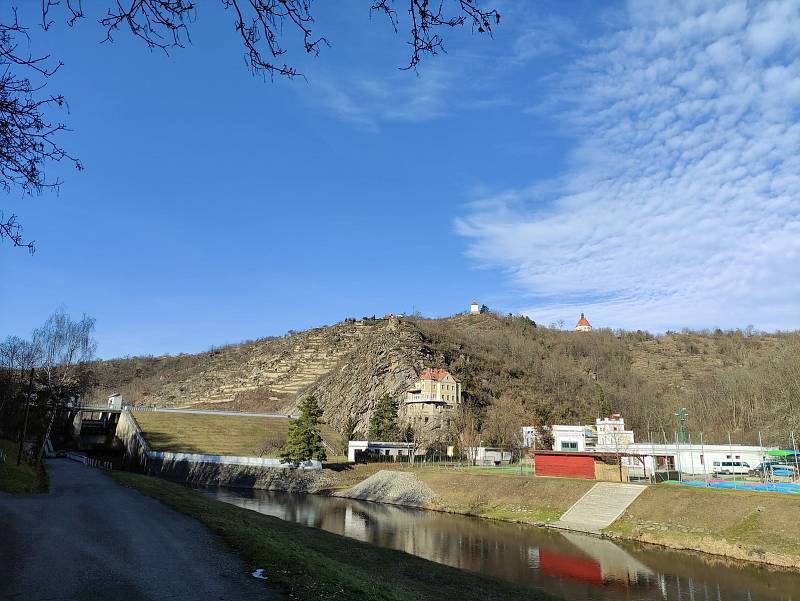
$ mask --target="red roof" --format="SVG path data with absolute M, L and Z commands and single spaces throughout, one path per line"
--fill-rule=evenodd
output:
M 473 300 L 471 304 L 472 305 L 478 305 L 478 302 L 475 300 Z
M 455 379 L 447 370 L 438 368 L 427 368 L 419 375 L 418 380 L 431 380 L 440 381 L 444 380 L 447 376 L 451 376 Z
M 576 325 L 576 327 L 579 326 L 586 326 L 590 325 L 589 321 L 586 319 L 583 313 L 581 313 L 581 316 L 579 320 Z

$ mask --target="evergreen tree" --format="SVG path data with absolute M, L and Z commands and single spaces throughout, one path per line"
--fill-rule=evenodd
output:
M 369 430 L 369 439 L 380 441 L 394 441 L 398 435 L 397 417 L 398 411 L 398 403 L 386 393 L 376 404 L 370 421 Z
M 327 457 L 319 426 L 319 420 L 323 414 L 315 397 L 311 396 L 303 401 L 300 406 L 301 416 L 297 419 L 292 421 L 289 427 L 287 442 L 281 454 L 281 460 L 286 461 L 298 462 L 313 459 L 325 461 Z
M 342 447 L 345 455 L 347 453 L 349 441 L 354 439 L 358 422 L 354 415 L 350 415 L 345 421 L 342 427 L 341 433 L 342 435 Z

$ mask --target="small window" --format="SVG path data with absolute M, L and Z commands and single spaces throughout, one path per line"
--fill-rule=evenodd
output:
M 578 448 L 578 443 L 574 441 L 562 441 L 561 446 L 561 450 L 568 450 L 566 451 L 573 450 L 577 450 Z

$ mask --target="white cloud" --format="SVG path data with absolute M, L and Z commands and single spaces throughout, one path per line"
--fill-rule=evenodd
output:
M 382 122 L 422 122 L 447 116 L 453 108 L 448 101 L 456 75 L 432 64 L 428 64 L 418 73 L 403 71 L 390 78 L 380 79 L 349 77 L 326 78 L 323 74 L 312 74 L 305 98 L 310 102 L 322 108 L 341 120 L 349 122 L 370 131 L 378 132 Z
M 752 5 L 741 3 L 630 4 L 628 26 L 590 45 L 591 50 L 564 74 L 559 95 L 550 103 L 564 107 L 559 115 L 581 140 L 573 154 L 569 173 L 529 189 L 505 191 L 479 198 L 457 223 L 457 230 L 470 239 L 468 254 L 484 265 L 505 270 L 530 302 L 520 308 L 541 322 L 574 318 L 583 309 L 597 325 L 661 330 L 670 328 L 755 325 L 763 329 L 800 328 L 800 47 L 796 42 L 800 24 L 800 3 L 796 0 Z
M 535 59 L 555 54 L 572 44 L 577 32 L 574 23 L 562 17 L 534 15 L 527 18 L 528 24 L 522 27 L 523 31 L 514 41 L 512 59 L 515 63 L 523 63 Z

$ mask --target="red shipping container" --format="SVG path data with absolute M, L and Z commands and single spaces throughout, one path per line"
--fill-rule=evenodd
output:
M 578 478 L 595 479 L 595 458 L 590 455 L 567 455 L 541 454 L 537 453 L 535 457 L 535 468 L 537 476 L 571 477 Z

